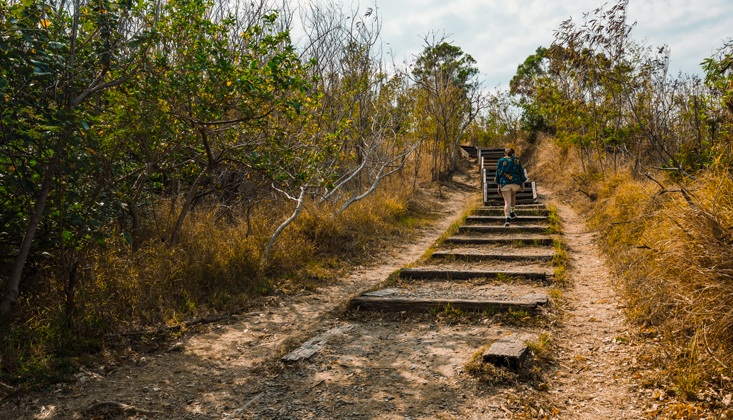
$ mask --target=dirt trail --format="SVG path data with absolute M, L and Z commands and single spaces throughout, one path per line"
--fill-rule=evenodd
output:
M 46 392 L 13 398 L 0 404 L 0 418 L 17 419 L 74 419 L 88 418 L 90 413 L 82 410 L 100 401 L 117 401 L 145 410 L 163 412 L 148 418 L 194 418 L 198 416 L 218 418 L 231 407 L 239 406 L 259 390 L 267 370 L 281 354 L 283 348 L 323 331 L 336 321 L 321 319 L 322 315 L 336 308 L 352 295 L 382 282 L 394 271 L 417 259 L 466 209 L 477 196 L 477 175 L 470 172 L 457 175 L 450 188 L 443 188 L 442 213 L 436 221 L 418 229 L 415 239 L 378 255 L 383 263 L 365 267 L 358 267 L 346 278 L 331 285 L 324 286 L 309 294 L 273 298 L 266 309 L 237 317 L 227 322 L 207 326 L 209 333 L 196 335 L 170 351 L 136 355 L 118 366 L 102 366 L 95 370 L 78 373 L 76 384 L 59 386 Z M 121 417 L 98 417 L 103 418 L 135 418 L 133 412 L 128 411 Z
M 550 401 L 561 410 L 559 418 L 576 419 L 630 419 L 643 418 L 643 407 L 650 404 L 636 391 L 637 381 L 630 369 L 635 360 L 636 348 L 626 344 L 627 329 L 624 323 L 623 302 L 614 290 L 614 279 L 606 264 L 605 257 L 597 245 L 598 233 L 588 231 L 583 221 L 567 203 L 557 199 L 558 212 L 563 222 L 571 268 L 569 272 L 571 287 L 565 293 L 567 316 L 555 335 L 556 362 L 558 366 L 549 390 Z
M 310 294 L 275 299 L 267 309 L 242 316 L 227 323 L 209 326 L 209 332 L 195 336 L 173 351 L 137 355 L 121 365 L 82 372 L 75 384 L 8 401 L 0 407 L 0 418 L 83 419 L 94 415 L 83 410 L 98 401 L 118 401 L 149 412 L 110 410 L 93 418 L 221 419 L 226 418 L 281 419 L 502 419 L 517 418 L 604 419 L 643 418 L 644 401 L 636 390 L 629 370 L 636 350 L 625 343 L 622 306 L 612 287 L 613 280 L 591 232 L 587 232 L 579 216 L 566 204 L 548 193 L 540 196 L 544 202 L 556 202 L 564 227 L 571 265 L 569 287 L 563 290 L 563 317 L 548 323 L 511 323 L 504 314 L 486 314 L 468 317 L 425 313 L 330 312 L 354 294 L 384 281 L 390 273 L 416 260 L 460 215 L 479 188 L 469 174 L 454 190 L 443 189 L 447 197 L 444 217 L 422 230 L 415 241 L 383 255 L 384 264 L 359 269 L 344 280 Z M 488 342 L 512 334 L 529 337 L 546 332 L 553 338 L 554 356 L 539 375 L 540 380 L 519 380 L 491 386 L 468 375 L 463 369 L 474 353 Z M 497 280 L 475 279 L 467 281 L 408 281 L 398 286 L 416 291 L 435 290 L 462 293 L 466 290 L 492 290 L 498 292 L 548 291 L 555 286 L 526 281 L 503 283 Z M 282 365 L 278 360 L 282 350 L 337 326 L 341 328 L 313 358 L 291 365 Z M 456 260 L 454 268 L 467 264 Z

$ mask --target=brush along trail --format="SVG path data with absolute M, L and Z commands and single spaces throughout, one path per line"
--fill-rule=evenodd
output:
M 611 286 L 612 279 L 591 233 L 585 232 L 581 219 L 565 203 L 557 203 L 557 215 L 546 206 L 553 196 L 539 194 L 538 202 L 519 207 L 519 218 L 504 229 L 499 207 L 481 206 L 430 253 L 424 252 L 458 219 L 479 190 L 469 174 L 446 192 L 445 216 L 422 231 L 415 241 L 383 256 L 383 263 L 354 272 L 347 279 L 309 294 L 274 298 L 262 310 L 203 327 L 207 331 L 162 349 L 131 351 L 128 360 L 80 372 L 76 382 L 39 394 L 17 396 L 0 403 L 0 418 L 158 418 L 163 419 L 236 418 L 259 419 L 487 419 L 522 418 L 595 419 L 640 418 L 655 403 L 636 390 L 631 370 L 636 350 L 626 343 L 621 305 Z M 549 222 L 558 215 L 563 223 L 564 235 Z M 569 264 L 564 280 L 561 264 Z M 524 226 L 536 228 L 530 232 L 516 228 Z

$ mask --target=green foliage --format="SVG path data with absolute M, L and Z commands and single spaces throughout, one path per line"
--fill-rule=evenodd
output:
M 702 67 L 705 72 L 706 80 L 706 84 L 713 89 L 715 99 L 728 108 L 731 113 L 733 113 L 733 39 L 728 39 L 723 46 L 717 50 L 714 56 L 703 60 Z
M 534 93 L 534 89 L 533 85 L 537 77 L 541 77 L 547 73 L 547 66 L 549 59 L 548 50 L 540 45 L 535 53 L 527 57 L 523 63 L 518 66 L 517 71 L 510 82 L 510 90 L 511 94 L 523 97 L 532 97 Z
M 628 0 L 620 0 L 614 4 L 600 7 L 584 17 L 583 24 L 568 20 L 557 29 L 555 43 L 548 49 L 540 48 L 520 65 L 511 83 L 511 93 L 519 97 L 518 104 L 522 109 L 522 128 L 532 141 L 540 131 L 555 135 L 560 146 L 571 148 L 578 154 L 582 171 L 606 173 L 617 171 L 621 161 L 630 156 L 636 161 L 636 171 L 642 163 L 675 171 L 681 177 L 691 179 L 697 171 L 723 159 L 729 162 L 731 153 L 730 122 L 728 111 L 733 112 L 730 40 L 712 57 L 703 62 L 706 78 L 706 86 L 695 76 L 669 77 L 669 49 L 664 46 L 653 48 L 632 38 L 633 25 L 627 21 Z
M 475 59 L 470 55 L 464 53 L 460 47 L 452 45 L 447 42 L 442 42 L 436 45 L 427 46 L 422 53 L 417 59 L 413 74 L 416 78 L 420 79 L 434 77 L 436 70 L 442 74 L 454 84 L 462 89 L 466 89 L 478 72 Z
M 438 146 L 413 159 L 408 152 L 421 143 L 428 118 L 423 112 L 425 90 L 405 74 L 390 77 L 381 72 L 370 42 L 346 32 L 324 63 L 307 59 L 313 50 L 297 51 L 275 10 L 232 16 L 214 11 L 219 4 L 211 0 L 57 2 L 50 0 L 0 0 L 0 258 L 0 285 L 13 276 L 23 281 L 20 297 L 6 325 L 14 331 L 2 343 L 3 370 L 33 377 L 66 375 L 66 367 L 55 370 L 65 347 L 72 354 L 95 348 L 92 340 L 124 323 L 174 322 L 216 308 L 242 307 L 254 295 L 275 293 L 283 280 L 299 287 L 312 287 L 342 265 L 340 259 L 363 259 L 364 251 L 377 248 L 381 236 L 403 234 L 421 223 L 426 214 L 411 209 L 409 199 L 378 197 L 376 205 L 355 206 L 353 212 L 334 212 L 332 207 L 368 191 L 376 177 L 408 167 L 414 169 L 416 186 L 423 161 L 446 154 L 452 141 L 459 138 L 464 120 L 476 112 L 465 94 L 478 91 L 476 62 L 458 47 L 443 43 L 429 50 L 420 65 L 447 79 L 445 94 L 456 103 Z M 281 235 L 294 243 L 274 245 L 271 265 L 257 263 L 269 236 L 289 216 L 291 199 L 302 194 L 306 214 Z M 19 257 L 23 238 L 31 247 L 27 260 Z M 23 375 L 6 379 L 13 383 L 25 382 Z M 11 275 L 16 259 L 21 275 Z

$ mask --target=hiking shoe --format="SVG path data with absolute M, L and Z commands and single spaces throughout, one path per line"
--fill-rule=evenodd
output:
M 505 227 L 509 227 L 510 225 L 510 218 L 506 218 L 506 220 L 504 226 Z
M 513 212 L 515 211 L 511 211 L 510 214 L 511 219 L 513 219 L 517 217 L 517 215 Z

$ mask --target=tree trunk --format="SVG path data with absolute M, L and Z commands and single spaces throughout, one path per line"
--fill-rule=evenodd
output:
M 264 268 L 268 257 L 272 247 L 274 243 L 279 236 L 286 227 L 298 216 L 301 211 L 303 206 L 305 193 L 307 189 L 306 187 L 301 187 L 301 192 L 297 200 L 297 205 L 292 215 L 277 228 L 266 245 L 261 258 L 260 263 L 261 267 Z
M 140 239 L 141 223 L 139 209 L 136 202 L 132 200 L 127 200 L 127 210 L 132 220 L 132 234 L 131 232 L 132 243 L 131 245 L 133 253 L 137 251 L 140 245 Z
M 7 282 L 4 298 L 0 304 L 0 312 L 7 313 L 16 303 L 19 296 L 19 286 L 23 270 L 33 242 L 35 234 L 45 209 L 45 203 L 50 192 L 53 181 L 60 162 L 61 141 L 59 141 L 54 149 L 54 154 L 46 171 L 32 215 L 18 253 L 13 263 L 10 276 Z
M 200 183 L 207 175 L 210 169 L 207 165 L 207 168 L 203 170 L 193 183 L 187 195 L 186 200 L 177 219 L 176 225 L 171 233 L 169 244 L 169 247 L 173 247 L 177 244 L 182 226 L 188 212 L 189 211 L 194 200 Z
M 73 319 L 75 310 L 74 289 L 76 285 L 77 281 L 76 276 L 79 264 L 79 262 L 75 260 L 72 260 L 71 268 L 70 268 L 66 285 L 66 318 L 67 328 L 70 329 L 73 327 Z

